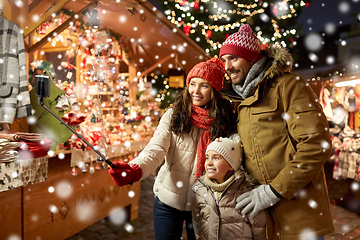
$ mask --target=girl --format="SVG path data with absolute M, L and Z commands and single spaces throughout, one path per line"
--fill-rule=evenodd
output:
M 235 210 L 236 198 L 242 194 L 251 190 L 255 187 L 255 181 L 251 179 L 249 175 L 245 175 L 245 172 L 239 168 L 242 162 L 241 155 L 240 139 L 237 133 L 230 138 L 221 138 L 217 139 L 208 145 L 206 152 L 206 160 L 205 164 L 206 174 L 198 179 L 193 188 L 196 194 L 195 201 L 193 205 L 193 218 L 195 234 L 198 240 L 240 239 L 247 240 L 247 239 L 262 240 L 266 240 L 266 216 L 265 211 L 259 212 L 254 218 L 250 218 L 241 214 L 240 210 Z

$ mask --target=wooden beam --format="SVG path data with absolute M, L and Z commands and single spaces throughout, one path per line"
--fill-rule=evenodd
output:
M 20 25 L 20 8 L 16 5 L 14 0 L 11 0 L 10 2 L 11 8 L 11 12 L 10 19 L 8 19 Z
M 127 47 L 129 56 L 133 59 L 133 63 L 136 64 L 134 63 L 139 63 L 137 62 L 135 57 L 136 57 L 135 53 L 130 40 L 128 38 L 124 38 L 124 41 Z M 129 65 L 132 63 L 127 64 Z
M 148 57 L 152 62 L 156 62 L 155 61 L 146 50 L 141 44 L 138 44 L 143 50 Z
M 29 16 L 29 0 L 22 0 L 22 2 L 24 5 L 25 6 L 21 7 L 20 12 L 21 15 L 20 20 L 20 27 L 21 29 L 25 29 L 26 26 L 28 22 Z
M 36 0 L 32 1 L 32 2 L 29 6 L 29 12 L 32 12 L 33 10 L 42 0 Z
M 183 65 L 179 62 L 178 57 L 178 55 L 176 55 L 175 58 L 175 63 L 177 67 L 179 67 L 184 70 L 185 69 Z
M 37 28 L 50 17 L 51 17 L 52 13 L 56 13 L 63 8 L 63 6 L 67 4 L 70 0 L 61 0 L 58 2 L 42 15 L 38 21 L 33 23 L 29 27 L 24 30 L 24 37 L 25 37 Z
M 29 49 L 29 53 L 31 53 L 35 51 L 44 45 L 48 42 L 48 37 L 49 37 L 53 38 L 54 34 L 57 35 L 69 27 L 69 23 L 72 22 L 74 22 L 81 18 L 83 15 L 83 13 L 82 13 L 85 9 L 89 9 L 90 10 L 94 9 L 97 5 L 96 3 L 90 3 L 87 5 L 82 9 L 80 11 L 76 13 L 67 20 L 66 21 L 51 32 L 45 36 L 38 42 L 30 47 Z M 78 17 L 77 19 L 73 16 L 78 15 Z
M 140 78 L 145 76 L 151 72 L 158 67 L 158 65 L 163 63 L 167 61 L 175 56 L 177 56 L 177 54 L 175 53 L 171 53 L 171 54 L 159 61 L 150 67 L 148 68 L 144 71 L 143 71 L 139 77 Z

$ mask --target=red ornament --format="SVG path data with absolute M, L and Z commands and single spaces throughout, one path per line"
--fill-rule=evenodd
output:
M 78 175 L 77 174 L 77 170 L 76 172 L 75 166 L 71 171 L 71 175 L 74 176 Z
M 186 0 L 182 0 L 184 1 L 180 2 L 180 5 L 183 6 L 186 2 Z
M 41 25 L 39 33 L 43 35 L 47 35 L 46 34 L 44 23 L 43 25 Z
M 184 25 L 183 30 L 186 35 L 189 35 L 189 33 L 191 29 L 191 27 L 189 26 L 185 26 Z
M 263 44 L 262 43 L 261 48 L 263 51 L 267 46 L 268 48 L 268 44 Z
M 225 40 L 231 35 L 228 33 L 226 34 L 225 35 Z
M 199 6 L 199 2 L 195 2 L 194 5 L 194 10 L 198 10 Z
M 86 58 L 83 58 L 81 65 L 82 68 L 85 69 L 86 63 Z
M 273 13 L 276 15 L 278 12 L 277 6 L 274 6 Z
M 310 5 L 310 2 L 306 2 L 305 5 L 307 7 L 311 6 Z
M 210 38 L 212 35 L 212 31 L 211 30 L 207 30 L 206 35 L 207 38 Z
M 290 42 L 293 42 L 293 40 L 294 39 L 290 38 Z

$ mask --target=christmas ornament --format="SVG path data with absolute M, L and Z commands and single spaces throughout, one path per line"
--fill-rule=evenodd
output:
M 72 176 L 76 176 L 77 174 L 77 172 L 74 166 L 72 170 L 71 169 L 71 174 Z

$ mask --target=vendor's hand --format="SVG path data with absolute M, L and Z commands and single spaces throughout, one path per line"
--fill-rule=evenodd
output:
M 114 184 L 118 186 L 122 186 L 124 185 L 131 184 L 140 180 L 142 176 L 142 169 L 137 165 L 133 165 L 131 166 L 127 163 L 120 162 L 118 161 L 114 161 L 113 164 L 114 168 L 110 168 L 108 172 L 112 177 Z
M 244 207 L 245 208 L 241 211 L 242 215 L 245 215 L 250 212 L 249 218 L 254 218 L 260 211 L 272 206 L 277 203 L 280 199 L 274 194 L 269 185 L 260 185 L 260 186 L 254 189 L 239 196 L 236 200 L 237 203 L 235 207 L 238 210 Z

